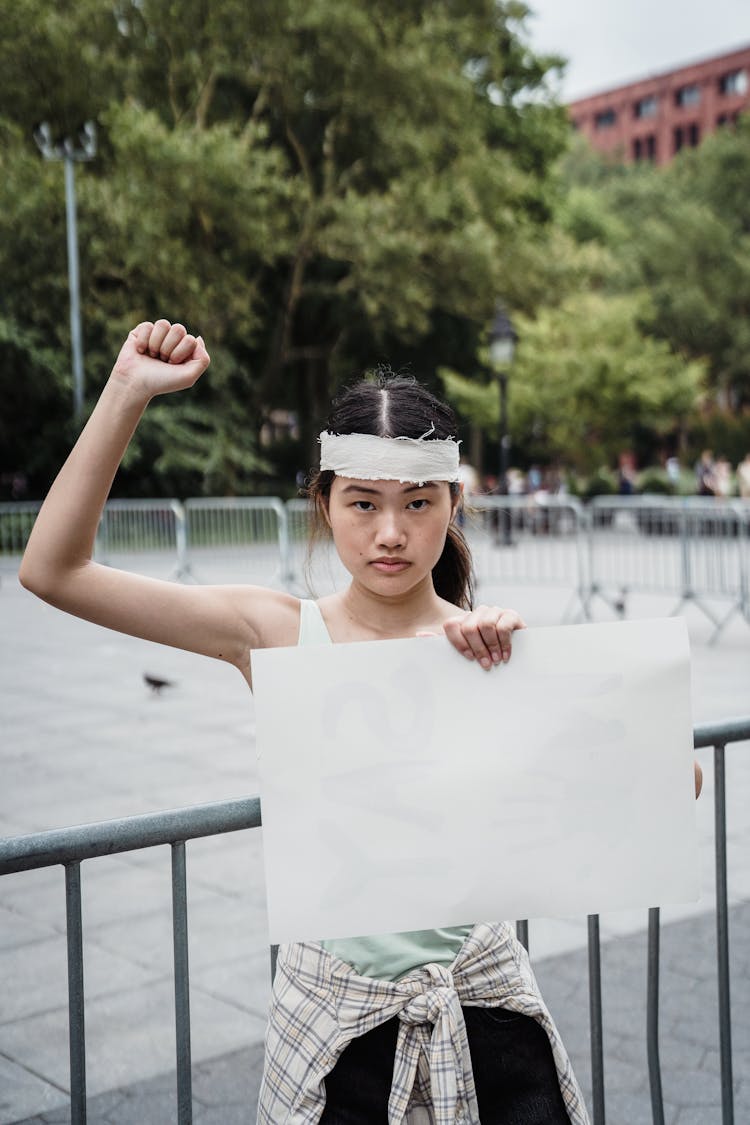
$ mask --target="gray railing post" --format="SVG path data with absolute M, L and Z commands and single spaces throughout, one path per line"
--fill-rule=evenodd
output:
M 73 861 L 65 864 L 67 962 L 68 966 L 70 1085 L 71 1109 L 71 1125 L 86 1125 L 86 1072 L 83 949 L 80 861 Z
M 659 996 L 660 974 L 660 908 L 651 908 L 649 912 L 648 933 L 647 1007 L 647 1046 L 649 1078 L 653 1125 L 664 1125 L 664 1113 L 659 1050 Z
M 716 883 L 717 960 L 718 964 L 720 1053 L 722 1097 L 722 1125 L 733 1125 L 734 1117 L 729 958 L 729 932 L 727 874 L 726 808 L 725 744 L 717 743 L 714 748 L 715 797 Z
M 605 1125 L 604 1067 L 603 1056 L 603 1032 L 599 915 L 588 915 L 589 1004 L 590 1016 L 590 1036 L 592 1083 L 592 1104 L 594 1125 Z
M 178 841 L 172 844 L 172 891 L 175 1003 L 177 1096 L 178 1110 L 178 1125 L 192 1125 L 192 1081 L 189 976 L 185 841 Z

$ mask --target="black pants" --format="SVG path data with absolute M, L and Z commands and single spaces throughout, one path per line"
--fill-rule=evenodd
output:
M 560 1090 L 551 1048 L 545 1031 L 533 1018 L 500 1008 L 463 1007 L 464 1015 L 482 1125 L 571 1125 Z M 326 1105 L 320 1121 L 325 1125 L 387 1125 L 387 1112 L 399 1022 L 397 1016 L 349 1043 L 326 1079 Z

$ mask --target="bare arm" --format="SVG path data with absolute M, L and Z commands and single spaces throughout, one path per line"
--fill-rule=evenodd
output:
M 156 395 L 192 387 L 210 362 L 202 339 L 189 335 L 182 326 L 160 321 L 139 325 L 126 339 L 104 391 L 83 432 L 49 492 L 31 534 L 19 575 L 22 584 L 40 597 L 63 610 L 118 631 L 220 658 L 236 664 L 247 677 L 249 649 L 270 644 L 293 643 L 298 611 L 295 598 L 256 587 L 184 587 L 104 567 L 91 561 L 98 523 L 117 468 L 147 404 Z

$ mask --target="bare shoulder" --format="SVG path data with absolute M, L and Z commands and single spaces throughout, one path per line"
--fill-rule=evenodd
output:
M 237 586 L 226 588 L 228 597 L 232 600 L 237 611 L 252 628 L 253 647 L 264 648 L 296 645 L 298 639 L 300 622 L 300 599 L 286 592 L 257 586 Z

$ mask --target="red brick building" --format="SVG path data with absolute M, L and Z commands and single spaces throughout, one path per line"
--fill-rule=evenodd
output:
M 568 106 L 573 126 L 586 137 L 595 149 L 627 162 L 647 159 L 661 165 L 667 163 L 682 147 L 696 147 L 704 137 L 723 125 L 735 122 L 741 112 L 750 106 L 750 46 L 656 75 L 578 100 Z

